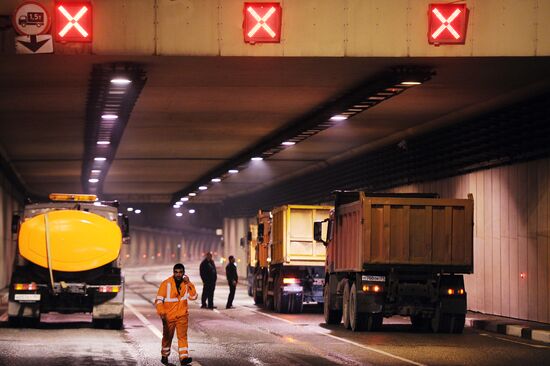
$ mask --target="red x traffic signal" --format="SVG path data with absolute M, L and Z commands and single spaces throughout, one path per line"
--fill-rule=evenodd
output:
M 281 29 L 282 9 L 279 3 L 254 3 L 244 2 L 244 18 L 243 23 L 244 37 L 244 41 L 251 44 L 258 43 L 280 43 Z
M 57 2 L 55 5 L 55 40 L 61 42 L 92 42 L 92 6 L 90 2 L 68 2 Z
M 468 9 L 466 8 L 466 4 L 459 4 L 447 3 L 445 4 L 430 4 L 428 14 L 428 38 L 429 44 L 433 44 L 437 45 L 444 44 L 464 44 L 465 42 L 468 18 Z

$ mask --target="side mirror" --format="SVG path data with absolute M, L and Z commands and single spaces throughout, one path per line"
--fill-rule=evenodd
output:
M 123 239 L 123 243 L 128 244 L 130 243 L 130 227 L 128 217 L 127 215 L 123 215 L 120 219 L 120 223 Z
M 257 237 L 258 243 L 263 243 L 264 239 L 264 224 L 259 224 L 258 227 L 258 235 Z
M 319 221 L 314 223 L 314 239 L 319 242 L 322 242 L 325 246 L 329 245 L 327 241 L 323 239 L 322 231 L 322 227 L 323 223 L 328 221 L 329 220 L 325 220 L 323 221 Z
M 12 217 L 12 221 L 11 230 L 13 234 L 17 234 L 19 230 L 20 224 L 20 216 L 16 214 L 15 213 Z

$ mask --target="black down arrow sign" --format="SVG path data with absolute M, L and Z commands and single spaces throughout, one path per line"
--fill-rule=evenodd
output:
M 30 42 L 20 41 L 19 42 L 33 52 L 35 52 L 41 48 L 47 41 L 48 43 L 48 39 L 40 41 L 37 41 L 37 36 L 35 35 L 30 35 Z

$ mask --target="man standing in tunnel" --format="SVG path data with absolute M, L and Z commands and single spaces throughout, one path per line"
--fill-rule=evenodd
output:
M 212 258 L 212 253 L 208 252 L 203 260 L 200 265 L 200 275 L 203 282 L 203 290 L 201 298 L 201 308 L 206 308 L 213 309 L 215 308 L 213 300 L 217 277 L 217 273 L 215 264 Z
M 226 309 L 230 309 L 233 308 L 232 304 L 235 296 L 236 286 L 238 282 L 238 278 L 237 269 L 235 263 L 235 259 L 232 255 L 228 257 L 229 261 L 226 267 L 226 275 L 228 283 L 230 290 L 226 306 Z
M 174 334 L 177 330 L 179 358 L 182 365 L 186 365 L 192 362 L 189 352 L 187 336 L 188 324 L 188 300 L 196 300 L 198 296 L 194 285 L 185 274 L 185 267 L 180 262 L 173 266 L 173 275 L 162 282 L 159 288 L 155 302 L 157 313 L 161 317 L 163 325 L 163 331 L 161 355 L 161 364 L 168 365 L 168 357 L 170 354 L 172 341 Z

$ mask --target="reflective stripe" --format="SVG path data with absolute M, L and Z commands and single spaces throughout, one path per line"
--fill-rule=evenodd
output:
M 188 347 L 181 347 L 177 350 L 181 351 L 184 350 L 188 350 Z
M 156 299 L 159 300 L 163 300 L 166 299 L 162 296 L 157 296 Z
M 177 302 L 180 301 L 176 298 L 170 298 L 172 299 L 167 299 L 163 302 L 168 303 L 166 302 L 171 303 Z
M 170 347 L 165 347 L 167 348 L 162 348 L 162 350 L 170 350 Z
M 189 296 L 188 295 L 188 291 L 186 287 L 186 290 L 184 294 L 181 298 L 180 301 L 182 301 L 187 300 Z

